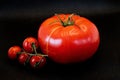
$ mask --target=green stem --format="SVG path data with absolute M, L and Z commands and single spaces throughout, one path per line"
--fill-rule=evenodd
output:
M 33 49 L 36 55 L 37 53 L 35 43 L 33 43 L 31 44 Z
M 46 57 L 48 57 L 48 55 L 40 54 L 41 53 L 35 54 L 31 54 L 27 53 L 31 56 L 36 55 Z
M 32 42 L 32 47 L 35 53 L 36 54 L 30 54 L 31 56 L 34 55 L 38 55 L 46 57 L 49 55 L 44 55 L 40 53 L 37 53 L 36 47 L 34 42 L 33 44 Z
M 55 14 L 58 18 L 62 25 L 64 25 L 64 23 L 58 15 L 59 14 Z
M 67 23 L 67 25 L 73 25 L 74 23 L 73 19 L 72 21 L 72 16 L 75 14 L 71 14 L 68 18 Z
M 19 52 L 17 53 L 18 55 L 24 53 L 25 53 L 31 56 L 37 55 L 45 57 L 48 57 L 48 55 L 40 54 L 42 53 L 37 53 L 37 52 L 36 48 L 35 43 L 33 43 L 31 44 L 32 48 L 33 49 L 35 54 L 28 53 L 24 51 L 23 52 Z
M 19 54 L 25 53 L 31 56 L 38 55 L 39 56 L 48 57 L 48 55 L 46 55 L 39 53 L 35 54 L 24 52 L 19 52 L 16 54 L 20 55 Z
M 23 52 L 17 52 L 18 55 L 22 53 Z

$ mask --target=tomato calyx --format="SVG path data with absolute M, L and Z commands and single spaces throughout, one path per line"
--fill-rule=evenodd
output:
M 60 22 L 62 25 L 63 26 L 65 27 L 68 26 L 74 25 L 74 20 L 73 22 L 72 17 L 74 14 L 69 15 L 67 21 L 63 22 L 65 21 L 62 21 L 58 14 L 55 14 L 58 18 Z

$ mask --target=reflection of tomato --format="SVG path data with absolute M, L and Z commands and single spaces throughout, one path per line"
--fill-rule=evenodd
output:
M 99 45 L 99 33 L 96 27 L 92 22 L 87 19 L 83 17 L 81 17 L 77 15 L 63 14 L 58 14 L 60 15 L 56 15 L 50 18 L 49 18 L 42 23 L 39 29 L 38 34 L 38 38 L 40 46 L 43 52 L 43 53 L 48 54 L 49 58 L 50 58 L 54 61 L 59 63 L 63 63 L 63 64 L 79 62 L 84 61 L 91 57 L 96 51 Z

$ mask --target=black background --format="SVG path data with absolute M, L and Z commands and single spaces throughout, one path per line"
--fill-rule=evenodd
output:
M 44 0 L 45 1 L 39 0 L 40 1 L 34 0 L 25 0 L 27 1 L 21 0 L 2 0 L 4 1 L 0 1 L 0 80 L 120 80 L 120 6 L 120 2 L 116 0 L 117 1 L 103 0 L 89 0 L 91 1 L 83 0 L 73 0 L 75 1 L 67 0 L 52 0 L 48 1 Z M 33 36 L 37 38 L 37 32 L 41 23 L 47 18 L 53 15 L 55 14 L 53 13 L 75 13 L 81 16 L 83 16 L 95 23 L 100 33 L 100 41 L 101 39 L 100 45 L 97 52 L 96 53 L 92 58 L 85 62 L 76 64 L 66 65 L 59 64 L 55 63 L 48 59 L 47 58 L 47 63 L 45 67 L 43 69 L 39 70 L 35 70 L 31 68 L 28 66 L 23 66 L 19 64 L 17 60 L 13 61 L 9 60 L 7 56 L 7 52 L 9 48 L 10 47 L 14 45 L 18 45 L 22 46 L 22 42 L 25 38 L 29 36 Z

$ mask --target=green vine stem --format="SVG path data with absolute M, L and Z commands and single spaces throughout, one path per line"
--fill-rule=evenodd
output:
M 36 54 L 28 54 L 31 55 L 36 55 L 43 56 L 47 56 L 49 55 L 40 54 L 42 53 L 37 53 L 37 52 L 36 48 L 35 43 L 32 43 L 31 45 L 35 53 Z
M 35 43 L 32 43 L 31 45 L 33 50 L 35 53 L 36 55 L 37 53 Z
M 31 45 L 33 50 L 35 54 L 26 52 L 25 52 L 24 48 L 22 52 L 18 52 L 17 54 L 19 55 L 23 53 L 25 53 L 29 55 L 30 56 L 38 55 L 39 56 L 48 57 L 48 55 L 42 54 L 37 52 L 36 48 L 35 43 L 32 43 Z

